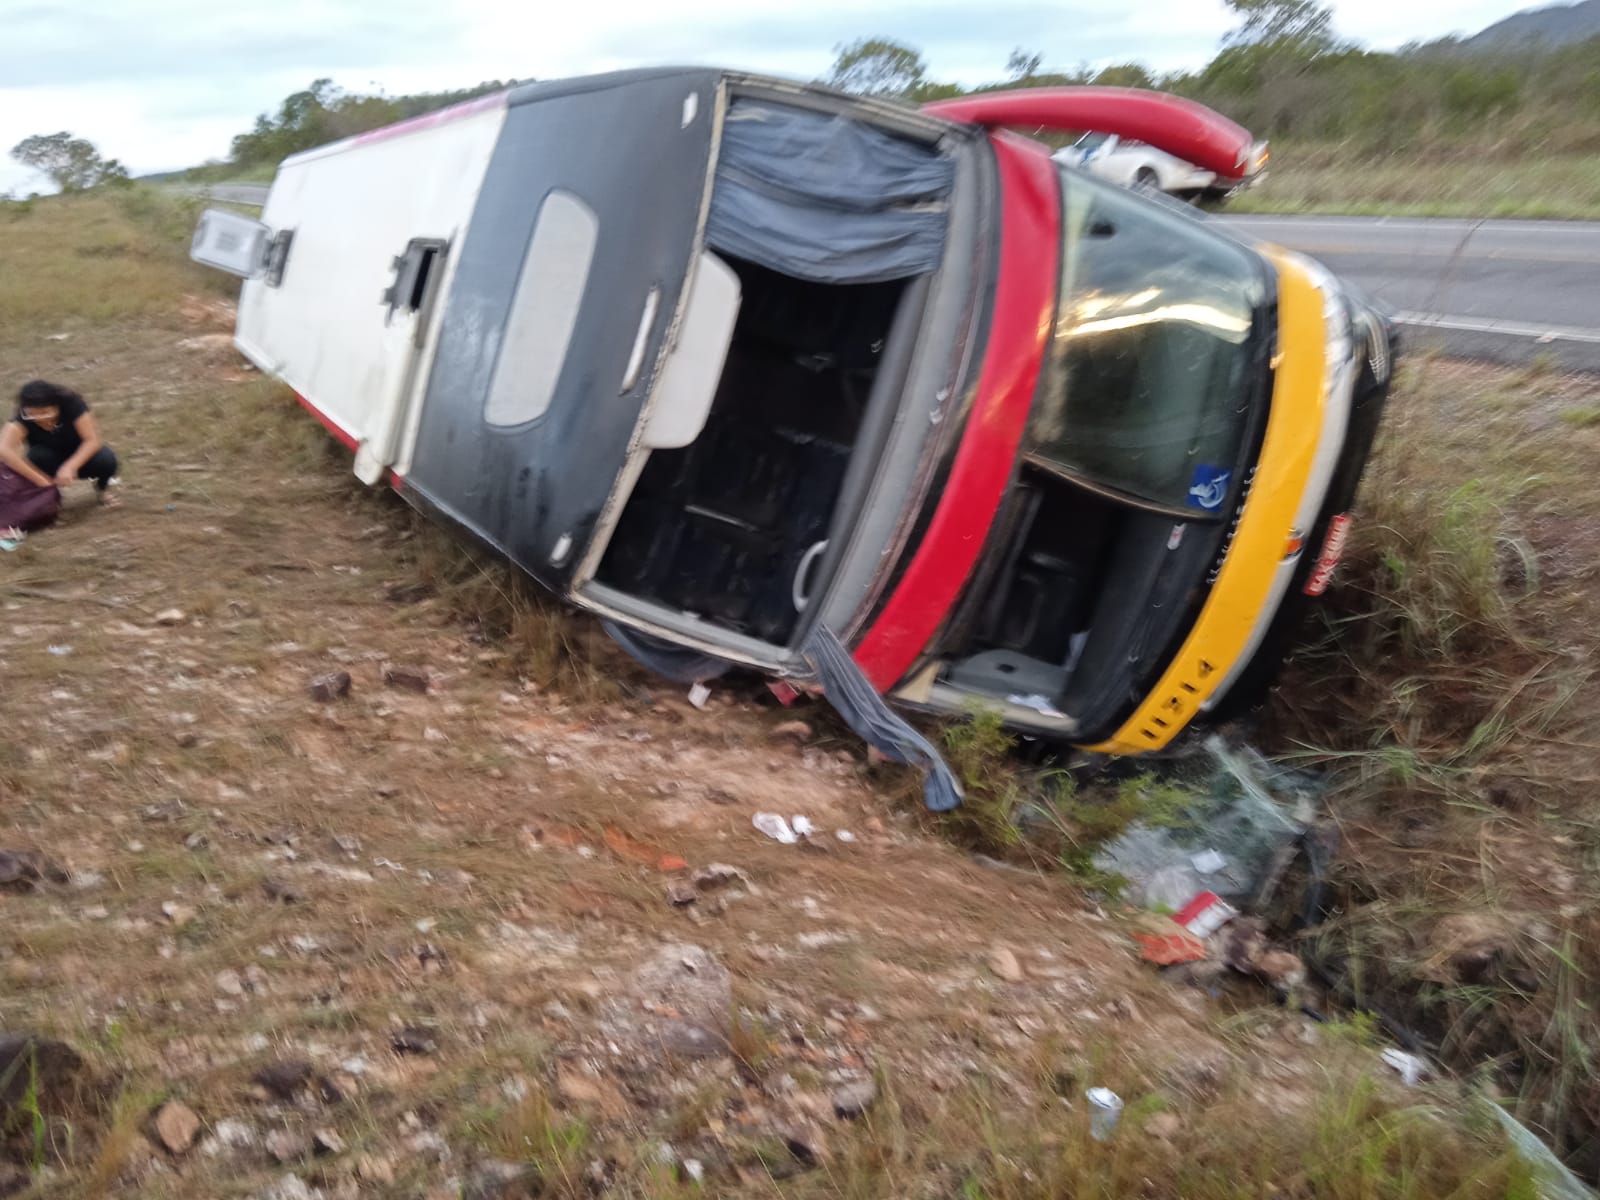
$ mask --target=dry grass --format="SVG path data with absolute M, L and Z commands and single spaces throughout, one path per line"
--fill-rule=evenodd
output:
M 1323 640 L 1298 656 L 1271 710 L 1271 737 L 1279 747 L 1338 768 L 1337 808 L 1347 844 L 1332 883 L 1333 918 L 1308 936 L 1308 950 L 1350 995 L 1414 1031 L 1462 1070 L 1480 1066 L 1520 1103 L 1517 1111 L 1587 1172 L 1600 1168 L 1591 1061 L 1600 1033 L 1593 1006 L 1600 964 L 1591 932 L 1600 903 L 1591 861 L 1593 805 L 1600 795 L 1591 712 L 1584 701 L 1596 687 L 1596 566 L 1600 559 L 1600 492 L 1592 470 L 1600 434 L 1562 419 L 1593 384 L 1537 365 L 1521 373 L 1426 361 L 1409 368 L 1366 483 L 1352 556 L 1323 614 Z
M 1285 214 L 1401 215 L 1405 216 L 1600 219 L 1600 155 L 1581 154 L 1510 160 L 1472 156 L 1459 161 L 1420 161 L 1410 154 L 1374 158 L 1341 146 L 1275 145 L 1270 174 L 1260 185 L 1234 198 L 1229 205 L 1231 211 Z

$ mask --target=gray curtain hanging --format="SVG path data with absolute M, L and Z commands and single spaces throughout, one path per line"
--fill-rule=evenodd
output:
M 798 278 L 825 283 L 866 283 L 911 277 L 936 270 L 941 260 L 946 226 L 946 204 L 953 180 L 953 164 L 930 147 L 842 117 L 748 100 L 735 100 L 725 122 L 706 236 L 713 249 Z

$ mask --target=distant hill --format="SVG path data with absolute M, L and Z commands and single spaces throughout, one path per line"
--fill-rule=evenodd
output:
M 1600 0 L 1582 0 L 1578 3 L 1523 10 L 1495 23 L 1460 43 L 1461 48 L 1473 51 L 1496 51 L 1537 48 L 1554 48 L 1600 36 Z

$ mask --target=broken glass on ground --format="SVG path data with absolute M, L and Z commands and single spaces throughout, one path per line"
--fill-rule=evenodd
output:
M 1176 819 L 1158 824 L 1139 822 L 1100 848 L 1092 860 L 1095 869 L 1127 879 L 1126 899 L 1145 908 L 1177 913 L 1197 895 L 1208 891 L 1249 912 L 1265 906 L 1303 846 L 1319 812 L 1326 785 L 1321 776 L 1271 762 L 1251 748 L 1231 748 L 1215 734 L 1205 741 L 1204 752 L 1177 780 L 1192 793 L 1192 801 Z

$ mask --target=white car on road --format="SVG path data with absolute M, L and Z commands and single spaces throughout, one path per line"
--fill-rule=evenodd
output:
M 1145 143 L 1099 132 L 1090 132 L 1054 154 L 1057 160 L 1079 167 L 1100 178 L 1124 186 L 1160 191 L 1186 199 L 1219 199 L 1259 180 L 1268 155 L 1266 143 L 1256 142 L 1239 177 L 1227 178 L 1194 165 Z

